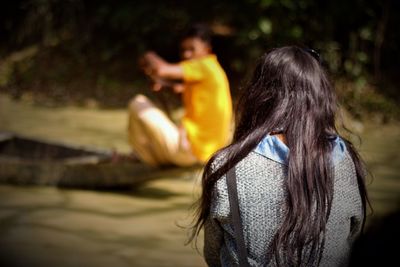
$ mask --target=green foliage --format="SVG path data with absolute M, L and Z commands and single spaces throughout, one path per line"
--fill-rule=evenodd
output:
M 210 24 L 215 31 L 214 49 L 221 63 L 227 71 L 235 94 L 244 78 L 252 69 L 257 58 L 271 48 L 284 45 L 296 44 L 312 48 L 320 52 L 330 72 L 355 84 L 352 94 L 347 94 L 346 102 L 359 102 L 369 97 L 364 88 L 368 83 L 378 84 L 385 80 L 385 86 L 377 86 L 376 92 L 383 96 L 388 95 L 398 101 L 399 97 L 398 90 L 387 90 L 388 75 L 398 70 L 400 34 L 397 29 L 399 19 L 395 11 L 400 5 L 397 1 L 361 0 L 349 1 L 345 0 L 327 1 L 301 0 L 262 0 L 214 1 L 210 0 L 196 1 L 158 0 L 113 1 L 109 0 L 90 1 L 70 0 L 20 0 L 6 2 L 0 12 L 0 31 L 4 33 L 0 38 L 0 58 L 7 59 L 0 62 L 0 87 L 7 89 L 28 90 L 36 85 L 36 91 L 44 92 L 58 89 L 65 98 L 78 99 L 88 97 L 94 97 L 106 104 L 125 106 L 128 97 L 146 86 L 145 80 L 137 68 L 137 59 L 145 50 L 154 49 L 169 61 L 177 61 L 179 37 L 186 27 L 192 23 L 203 22 Z M 18 61 L 10 60 L 10 56 L 25 50 L 29 47 L 37 47 L 37 53 Z M 379 104 L 373 104 L 370 109 L 389 110 Z M 397 75 L 390 75 L 391 79 L 396 79 Z
M 372 118 L 382 123 L 388 122 L 390 120 L 398 120 L 400 116 L 400 110 L 395 100 L 384 96 L 379 90 L 379 88 L 370 84 L 362 77 L 355 82 L 345 78 L 341 78 L 336 80 L 336 86 L 339 97 L 345 108 L 357 119 L 363 120 Z

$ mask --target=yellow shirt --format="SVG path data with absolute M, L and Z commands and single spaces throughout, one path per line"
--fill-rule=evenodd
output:
M 204 162 L 208 160 L 214 152 L 226 145 L 230 140 L 231 135 L 232 103 L 228 80 L 224 71 L 218 62 L 215 55 L 209 55 L 199 59 L 187 60 L 179 63 L 183 70 L 183 77 L 185 84 L 185 89 L 183 95 L 183 101 L 185 109 L 185 114 L 182 122 L 185 129 L 192 148 L 193 152 L 198 159 Z

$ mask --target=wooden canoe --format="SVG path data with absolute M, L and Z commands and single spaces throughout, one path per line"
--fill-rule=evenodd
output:
M 14 184 L 19 185 L 50 185 L 62 187 L 91 188 L 97 189 L 116 188 L 122 188 L 134 186 L 149 180 L 164 176 L 180 176 L 200 170 L 199 166 L 187 168 L 171 167 L 155 168 L 139 162 L 125 161 L 120 161 L 114 162 L 112 159 L 113 151 L 102 150 L 63 143 L 53 142 L 25 137 L 10 133 L 0 133 L 0 183 Z

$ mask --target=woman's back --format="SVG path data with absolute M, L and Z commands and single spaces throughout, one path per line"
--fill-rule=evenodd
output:
M 270 248 L 277 230 L 283 219 L 283 209 L 285 201 L 284 181 L 286 177 L 288 148 L 274 136 L 267 136 L 257 147 L 236 165 L 236 169 L 239 203 L 246 247 L 248 252 L 249 262 L 252 266 L 261 266 L 267 264 L 274 267 L 275 262 L 272 257 Z M 334 145 L 332 159 L 334 163 L 334 189 L 332 205 L 326 229 L 325 243 L 322 253 L 321 266 L 341 266 L 346 265 L 352 242 L 361 229 L 363 214 L 362 204 L 353 162 L 343 142 L 339 137 L 333 141 Z M 233 231 L 227 189 L 226 178 L 225 176 L 217 181 L 214 188 L 210 216 L 205 225 L 205 241 L 207 245 L 204 249 L 206 261 L 211 266 L 233 266 L 237 264 L 237 251 Z
M 339 266 L 345 263 L 354 237 L 364 226 L 367 197 L 364 178 L 363 164 L 351 143 L 343 138 L 339 138 L 335 120 L 335 115 L 338 107 L 335 91 L 315 51 L 294 46 L 273 49 L 261 57 L 247 86 L 243 90 L 236 107 L 236 120 L 234 137 L 231 144 L 215 154 L 205 166 L 202 183 L 203 189 L 193 234 L 197 236 L 203 225 L 205 229 L 205 255 L 210 265 L 217 266 L 219 262 L 226 266 L 232 265 L 236 260 L 236 244 L 232 230 L 226 186 L 226 174 L 232 167 L 236 168 L 240 209 L 250 263 L 257 266 L 269 263 L 284 266 Z M 284 137 L 284 144 L 277 136 Z

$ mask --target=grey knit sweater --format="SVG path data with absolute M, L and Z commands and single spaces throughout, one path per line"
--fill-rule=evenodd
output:
M 285 194 L 283 187 L 286 167 L 285 162 L 288 151 L 284 144 L 275 137 L 267 136 L 257 149 L 240 161 L 236 167 L 237 182 L 239 203 L 246 247 L 248 252 L 248 261 L 251 266 L 274 266 L 274 261 L 267 252 L 276 231 L 283 219 L 282 214 L 282 206 Z M 320 266 L 346 266 L 353 241 L 360 231 L 363 216 L 362 205 L 353 162 L 345 147 L 344 142 L 337 138 L 333 152 L 334 166 L 334 193 L 330 216 L 327 224 L 325 245 Z M 216 184 L 213 190 L 213 198 L 209 217 L 205 224 L 204 258 L 209 266 L 237 266 L 238 262 L 236 245 L 233 234 L 233 229 L 230 212 L 226 180 L 225 174 Z

